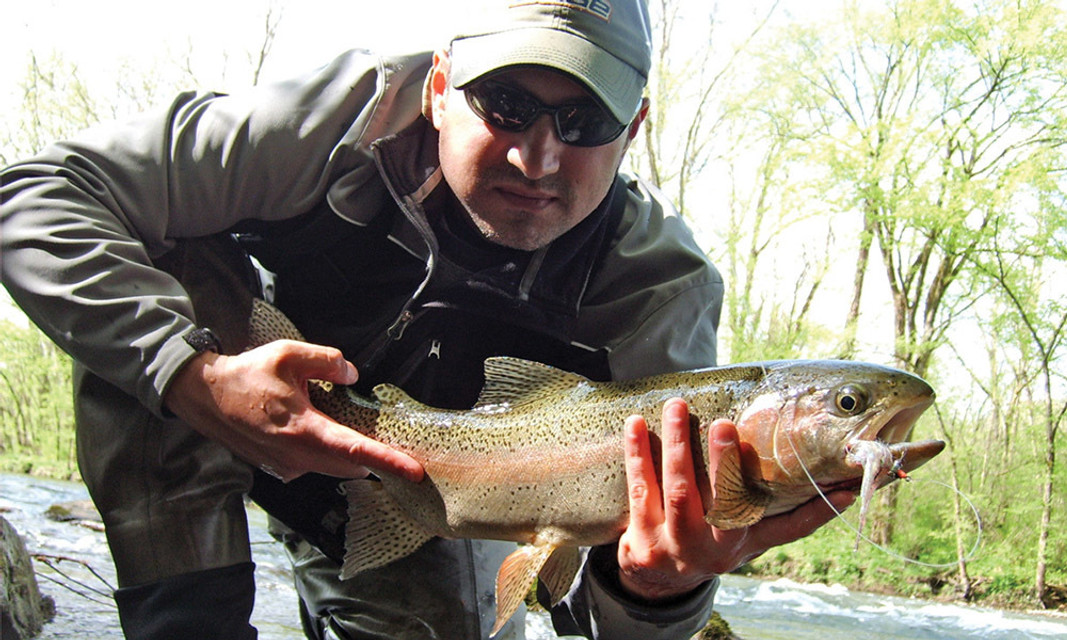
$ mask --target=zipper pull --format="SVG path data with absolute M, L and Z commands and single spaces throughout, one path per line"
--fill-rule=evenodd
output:
M 388 328 L 387 333 L 393 340 L 397 341 L 401 339 L 406 328 L 414 317 L 414 315 L 409 309 L 404 309 L 395 322 Z
M 431 346 L 427 357 L 440 359 L 441 355 L 440 352 L 441 344 L 440 340 L 434 339 L 431 344 Z

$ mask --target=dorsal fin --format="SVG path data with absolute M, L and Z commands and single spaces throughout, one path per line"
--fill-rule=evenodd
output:
M 540 363 L 513 357 L 490 357 L 484 363 L 486 383 L 474 408 L 495 407 L 514 407 L 556 398 L 579 385 L 590 382 L 587 378 Z
M 283 312 L 269 303 L 253 297 L 248 329 L 249 348 L 256 347 L 280 339 L 287 339 L 299 341 L 306 340 L 301 333 Z
M 399 408 L 418 409 L 426 406 L 414 399 L 408 394 L 400 388 L 388 383 L 377 384 L 373 389 L 374 395 L 381 404 L 381 411 L 393 411 Z

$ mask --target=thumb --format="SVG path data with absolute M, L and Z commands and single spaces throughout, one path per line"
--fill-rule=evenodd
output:
M 720 418 L 713 421 L 708 430 L 708 442 L 709 468 L 714 475 L 725 452 L 731 448 L 739 446 L 739 436 L 735 424 L 729 420 Z
M 739 468 L 732 468 L 737 465 L 721 465 L 723 459 L 729 456 L 739 461 L 740 457 L 740 445 L 739 436 L 735 423 L 725 419 L 718 419 L 713 421 L 708 430 L 708 477 L 713 498 L 719 499 L 717 488 L 720 484 L 719 479 L 720 474 L 741 473 Z M 742 478 L 722 478 L 733 482 L 742 483 Z
M 295 341 L 281 341 L 283 351 L 279 358 L 279 365 L 289 370 L 294 377 L 327 381 L 342 385 L 354 384 L 358 378 L 357 368 L 345 358 L 341 351 L 336 348 Z

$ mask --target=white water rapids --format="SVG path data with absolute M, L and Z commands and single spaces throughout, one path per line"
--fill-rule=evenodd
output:
M 1067 639 L 1067 618 L 1017 614 L 997 610 L 851 592 L 842 586 L 804 585 L 786 580 L 762 581 L 726 575 L 716 598 L 716 608 L 744 640 L 850 640 L 854 638 L 896 640 L 964 640 Z M 43 513 L 52 504 L 88 499 L 83 485 L 0 473 L 0 512 L 23 536 L 30 553 L 73 558 L 86 562 L 113 584 L 114 574 L 103 533 L 73 524 L 52 522 Z M 114 606 L 106 597 L 75 594 L 67 586 L 88 594 L 88 587 L 101 587 L 99 580 L 77 563 L 61 562 L 57 567 L 69 573 L 67 578 L 38 563 L 38 578 L 42 591 L 56 600 L 57 618 L 46 626 L 40 639 L 111 640 L 122 636 Z M 256 608 L 252 618 L 263 640 L 297 640 L 301 639 L 295 597 L 285 556 L 266 532 L 264 515 L 259 510 L 250 510 L 257 584 Z M 527 640 L 549 640 L 555 637 L 545 616 L 530 615 L 527 627 Z

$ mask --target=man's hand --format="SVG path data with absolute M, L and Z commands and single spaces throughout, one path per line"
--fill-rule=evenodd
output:
M 672 399 L 664 405 L 662 434 L 662 481 L 658 480 L 646 421 L 638 415 L 627 420 L 625 435 L 626 464 L 629 490 L 630 514 L 629 526 L 620 539 L 618 550 L 619 576 L 622 586 L 632 594 L 646 600 L 666 599 L 689 592 L 716 575 L 731 571 L 773 547 L 807 536 L 834 517 L 834 513 L 819 497 L 787 513 L 764 519 L 749 527 L 726 531 L 715 528 L 705 521 L 701 496 L 697 485 L 690 443 L 688 406 L 681 399 Z M 709 429 L 708 456 L 710 481 L 713 488 L 718 463 L 724 451 L 740 446 L 736 427 L 728 420 L 716 420 Z M 855 496 L 850 492 L 833 492 L 828 497 L 839 511 L 851 504 Z
M 165 397 L 166 406 L 200 433 L 224 445 L 240 458 L 285 481 L 291 480 L 310 471 L 340 477 L 365 477 L 368 467 L 418 481 L 422 479 L 424 469 L 414 459 L 332 420 L 312 406 L 307 389 L 307 380 L 316 379 L 344 385 L 355 383 L 357 371 L 337 349 L 300 342 L 282 340 L 268 344 L 238 355 L 228 356 L 205 352 L 190 361 L 177 375 Z

